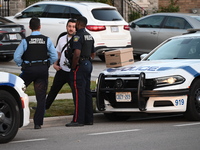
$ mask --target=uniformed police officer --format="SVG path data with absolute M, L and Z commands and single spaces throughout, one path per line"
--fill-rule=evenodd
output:
M 32 81 L 33 83 L 36 96 L 37 104 L 37 108 L 34 115 L 34 128 L 37 129 L 41 129 L 41 125 L 43 125 L 43 121 L 45 110 L 45 102 L 46 94 L 48 83 L 48 70 L 50 65 L 54 63 L 57 59 L 58 58 L 56 50 L 53 44 L 49 38 L 43 35 L 41 35 L 40 30 L 41 26 L 40 24 L 40 20 L 37 18 L 32 18 L 29 23 L 29 26 L 32 31 L 31 35 L 22 40 L 20 44 L 17 48 L 14 54 L 14 61 L 15 61 L 17 65 L 22 67 L 22 72 L 20 76 L 24 81 L 26 86 L 28 86 Z
M 93 38 L 85 29 L 87 23 L 87 19 L 86 18 L 82 16 L 77 19 L 76 26 L 77 31 L 75 35 L 70 43 L 70 46 L 73 51 L 73 56 L 71 66 L 70 76 L 72 80 L 72 84 L 71 82 L 72 88 L 73 98 L 75 106 L 75 110 L 74 112 L 73 119 L 70 123 L 66 124 L 67 127 L 76 126 L 92 125 L 93 123 L 93 105 L 91 92 L 90 87 L 90 82 L 92 70 L 92 68 L 91 57 L 93 60 L 94 56 L 94 40 Z

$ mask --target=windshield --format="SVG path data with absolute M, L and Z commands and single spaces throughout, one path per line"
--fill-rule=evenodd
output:
M 191 16 L 194 18 L 200 22 L 200 16 Z
M 154 52 L 150 54 L 148 58 L 145 59 L 148 60 L 154 60 L 171 59 L 200 59 L 200 37 L 189 37 L 185 38 L 178 38 L 167 41 L 166 43 L 159 47 Z

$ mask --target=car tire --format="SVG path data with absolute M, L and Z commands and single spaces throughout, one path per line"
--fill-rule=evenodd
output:
M 1 57 L 0 60 L 2 62 L 8 62 L 12 60 L 13 58 L 13 56 L 8 56 L 4 57 Z
M 200 79 L 196 79 L 191 86 L 190 92 L 188 97 L 187 108 L 186 113 L 185 111 L 185 116 L 188 120 L 199 121 L 200 121 Z
M 105 62 L 105 56 L 103 55 L 98 55 L 98 57 L 99 57 L 101 61 Z
M 4 90 L 0 90 L 0 143 L 6 143 L 10 141 L 14 138 L 18 131 L 20 123 L 20 117 L 19 108 L 15 99 L 10 93 Z
M 125 121 L 129 119 L 130 117 L 130 115 L 120 115 L 116 113 L 104 113 L 104 116 L 110 121 Z

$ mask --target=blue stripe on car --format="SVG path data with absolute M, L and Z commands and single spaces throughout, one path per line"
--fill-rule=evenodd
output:
M 186 71 L 195 77 L 199 75 L 200 75 L 200 73 L 193 69 L 192 67 L 188 66 L 183 66 L 179 67 L 175 68 L 177 67 L 173 68 L 175 67 L 162 67 L 157 70 L 158 71 L 164 71 L 172 69 L 182 69 Z
M 8 82 L 4 82 L 0 83 L 1 87 L 3 85 L 14 87 L 16 83 L 16 80 L 17 76 L 12 74 L 8 74 L 9 77 Z

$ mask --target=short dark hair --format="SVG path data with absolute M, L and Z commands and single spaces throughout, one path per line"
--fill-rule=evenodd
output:
M 35 30 L 39 29 L 40 25 L 40 19 L 36 17 L 35 17 L 31 18 L 31 19 L 29 23 L 30 28 L 31 30 Z
M 69 19 L 67 23 L 67 25 L 71 22 L 72 23 L 76 23 L 76 20 L 74 19 Z
M 83 16 L 81 16 L 77 18 L 77 22 L 79 22 L 82 26 L 86 26 L 87 24 L 87 18 Z

